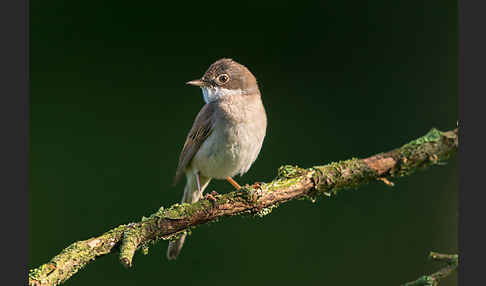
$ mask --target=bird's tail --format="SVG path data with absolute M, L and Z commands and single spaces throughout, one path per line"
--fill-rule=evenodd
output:
M 210 182 L 211 178 L 206 177 L 199 175 L 199 180 L 201 189 L 200 193 L 198 190 L 197 181 L 197 174 L 194 172 L 187 172 L 186 176 L 187 180 L 182 200 L 181 203 L 193 203 L 198 201 L 202 195 L 204 190 Z M 167 252 L 167 258 L 170 260 L 176 259 L 180 252 L 184 243 L 187 234 L 185 231 L 178 239 L 170 241 Z

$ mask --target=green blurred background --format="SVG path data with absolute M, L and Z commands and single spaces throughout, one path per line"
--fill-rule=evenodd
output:
M 251 2 L 119 1 L 47 1 L 31 0 L 30 6 L 31 152 L 30 193 L 30 269 L 46 262 L 70 243 L 97 235 L 120 224 L 133 222 L 181 199 L 183 183 L 171 187 L 179 153 L 196 114 L 203 104 L 201 90 L 184 85 L 186 81 L 200 77 L 212 62 L 222 57 L 231 57 L 250 68 L 259 81 L 268 117 L 267 135 L 259 158 L 247 174 L 237 179 L 241 184 L 272 180 L 279 166 L 289 164 L 307 167 L 390 150 L 426 133 L 433 126 L 445 131 L 455 128 L 458 117 L 458 56 L 457 1 L 321 1 L 293 3 L 282 1 Z M 102 257 L 71 278 L 66 285 L 213 285 L 397 285 L 437 269 L 441 266 L 425 259 L 430 250 L 448 253 L 457 253 L 457 156 L 446 164 L 396 181 L 393 189 L 378 182 L 313 204 L 307 201 L 296 201 L 283 205 L 264 218 L 236 217 L 200 227 L 193 232 L 177 261 L 169 263 L 165 258 L 167 242 L 163 241 L 152 247 L 147 257 L 137 252 L 132 269 L 124 269 L 114 255 Z M 209 190 L 230 191 L 232 187 L 224 181 L 211 182 Z M 455 275 L 440 284 L 457 285 Z

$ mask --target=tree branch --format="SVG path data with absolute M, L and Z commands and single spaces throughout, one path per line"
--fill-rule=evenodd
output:
M 147 218 L 143 217 L 140 222 L 120 226 L 97 237 L 73 243 L 49 262 L 29 271 L 29 285 L 57 285 L 64 282 L 95 258 L 109 253 L 119 246 L 121 264 L 131 267 L 135 251 L 141 247 L 146 253 L 149 243 L 154 243 L 160 239 L 173 239 L 183 232 L 205 223 L 212 222 L 224 217 L 248 213 L 263 216 L 282 203 L 296 199 L 309 199 L 313 201 L 320 196 L 332 196 L 345 189 L 355 188 L 373 181 L 379 180 L 391 186 L 390 178 L 406 176 L 419 169 L 438 164 L 458 151 L 458 129 L 446 132 L 433 129 L 425 135 L 401 147 L 386 153 L 381 153 L 365 159 L 352 159 L 306 169 L 295 166 L 283 166 L 279 168 L 277 178 L 268 183 L 256 183 L 251 186 L 245 186 L 241 190 L 223 194 L 215 194 L 192 204 L 175 204 L 166 209 L 162 208 Z
M 447 263 L 447 265 L 438 271 L 434 273 L 427 275 L 421 277 L 414 281 L 403 284 L 403 286 L 437 286 L 440 280 L 448 276 L 456 270 L 458 266 L 458 255 L 456 254 L 452 255 L 448 254 L 443 254 L 434 252 L 430 252 L 429 257 L 430 258 L 437 261 L 442 261 Z

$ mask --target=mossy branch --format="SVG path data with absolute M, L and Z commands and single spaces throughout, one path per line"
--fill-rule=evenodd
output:
M 419 169 L 438 164 L 458 151 L 458 129 L 446 132 L 432 129 L 426 135 L 390 152 L 382 153 L 363 159 L 353 159 L 305 169 L 295 166 L 281 166 L 277 178 L 268 183 L 256 183 L 251 186 L 246 186 L 239 190 L 224 194 L 214 194 L 192 204 L 176 204 L 166 209 L 162 208 L 147 218 L 143 217 L 140 222 L 120 226 L 97 237 L 74 243 L 65 249 L 49 262 L 29 271 L 29 285 L 57 285 L 67 280 L 79 270 L 97 257 L 119 250 L 121 263 L 127 267 L 131 266 L 135 251 L 141 247 L 146 253 L 148 245 L 160 239 L 172 239 L 182 233 L 204 223 L 217 221 L 219 218 L 247 213 L 263 216 L 282 203 L 296 199 L 309 199 L 313 201 L 320 196 L 332 196 L 345 189 L 356 188 L 367 183 L 380 180 L 389 185 L 393 185 L 389 179 L 408 175 Z
M 457 268 L 459 263 L 459 258 L 457 254 L 449 255 L 451 254 L 443 254 L 434 252 L 430 252 L 429 258 L 437 261 L 441 261 L 446 263 L 447 265 L 438 271 L 429 275 L 425 275 L 421 277 L 414 281 L 403 284 L 403 286 L 437 286 L 440 280 L 448 276 L 454 272 Z

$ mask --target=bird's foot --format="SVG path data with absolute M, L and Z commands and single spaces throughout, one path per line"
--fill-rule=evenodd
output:
M 264 182 L 255 182 L 252 186 L 251 184 L 251 188 L 256 189 L 260 189 L 263 183 Z
M 214 197 L 219 194 L 215 191 L 210 192 L 212 193 L 208 193 L 204 195 L 204 198 L 213 202 L 213 203 L 217 201 L 218 200 Z

